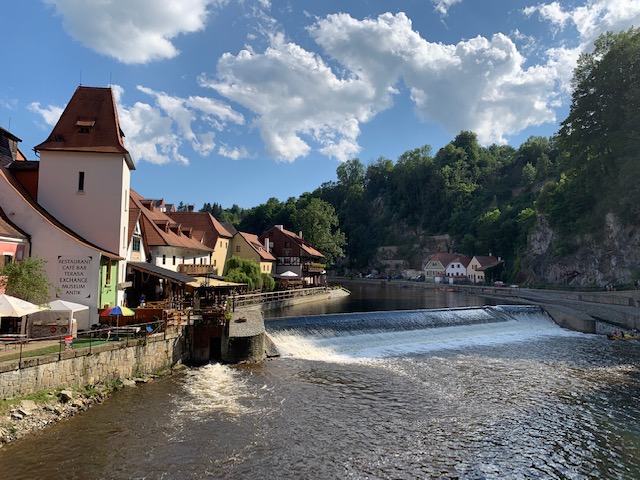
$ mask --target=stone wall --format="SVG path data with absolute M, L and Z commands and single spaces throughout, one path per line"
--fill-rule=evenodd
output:
M 38 357 L 23 359 L 22 368 L 18 369 L 17 362 L 0 365 L 0 399 L 24 396 L 38 391 L 69 387 L 93 385 L 118 379 L 132 378 L 151 374 L 161 369 L 171 367 L 186 356 L 183 337 L 175 335 L 159 335 L 145 339 L 131 340 L 128 345 L 119 343 L 103 344 L 93 348 L 90 355 L 85 350 L 62 352 L 62 359 Z

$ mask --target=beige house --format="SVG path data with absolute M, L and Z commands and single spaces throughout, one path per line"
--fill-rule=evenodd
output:
M 230 256 L 236 256 L 243 259 L 255 260 L 260 266 L 261 273 L 272 274 L 276 260 L 275 256 L 268 251 L 268 247 L 263 245 L 260 241 L 257 235 L 244 232 L 237 232 L 231 241 Z
M 209 271 L 192 270 L 196 267 L 185 266 L 183 273 L 190 275 L 206 275 L 223 276 L 225 272 L 226 259 L 228 258 L 229 254 L 230 243 L 233 236 L 219 221 L 208 212 L 195 212 L 191 206 L 188 211 L 184 212 L 170 211 L 166 211 L 166 215 L 184 228 L 190 228 L 192 237 L 200 242 L 212 250 L 209 263 L 210 267 Z
M 486 280 L 486 272 L 498 266 L 503 264 L 503 260 L 498 257 L 488 256 L 474 256 L 469 263 L 467 267 L 467 276 L 472 283 L 484 283 Z

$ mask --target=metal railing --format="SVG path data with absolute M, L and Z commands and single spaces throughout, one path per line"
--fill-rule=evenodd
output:
M 248 306 L 285 300 L 321 294 L 329 291 L 329 287 L 313 287 L 311 288 L 295 289 L 253 294 L 237 295 L 231 297 L 231 306 L 233 312 L 238 307 Z
M 34 338 L 17 338 L 0 342 L 4 350 L 0 356 L 0 363 L 17 362 L 17 368 L 20 369 L 54 361 L 61 361 L 72 356 L 66 352 L 73 352 L 73 357 L 91 355 L 97 346 L 106 344 L 123 346 L 147 341 L 151 337 L 158 339 L 166 340 L 167 334 L 173 330 L 178 331 L 181 325 L 179 321 L 174 323 L 169 319 L 116 327 L 106 325 L 86 331 L 79 332 L 75 338 L 69 334 Z M 15 354 L 7 353 L 11 346 L 18 350 Z M 161 337 L 155 334 L 163 334 Z

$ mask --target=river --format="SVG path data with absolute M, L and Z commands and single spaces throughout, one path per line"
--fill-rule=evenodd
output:
M 471 479 L 640 479 L 640 408 L 637 401 L 640 387 L 640 343 L 610 341 L 603 337 L 562 330 L 539 308 L 485 305 L 485 300 L 455 293 L 374 286 L 354 286 L 351 298 L 271 313 L 266 326 L 283 356 L 257 365 L 226 366 L 211 364 L 141 386 L 123 390 L 83 414 L 50 427 L 41 434 L 16 441 L 0 450 L 0 479 L 12 479 L 405 479 L 428 478 Z

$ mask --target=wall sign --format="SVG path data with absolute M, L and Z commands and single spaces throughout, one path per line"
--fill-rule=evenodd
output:
M 58 256 L 57 281 L 56 287 L 59 288 L 59 297 L 73 297 L 80 299 L 91 298 L 93 282 L 92 274 L 95 270 L 93 267 L 93 256 Z

